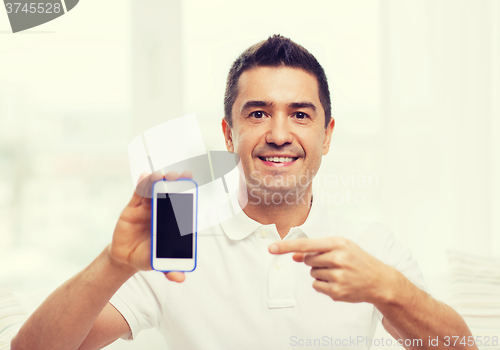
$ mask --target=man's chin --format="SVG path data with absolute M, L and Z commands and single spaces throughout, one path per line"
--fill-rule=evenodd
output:
M 269 186 L 265 187 L 255 187 L 249 190 L 249 203 L 265 204 L 282 205 L 284 204 L 293 205 L 304 203 L 307 199 L 307 192 L 305 188 L 295 187 L 273 186 Z
M 278 194 L 285 195 L 290 193 L 295 194 L 304 192 L 309 187 L 311 179 L 304 175 L 298 176 L 294 174 L 272 176 L 268 175 L 262 176 L 264 174 L 254 171 L 250 177 L 246 181 L 248 192 L 252 192 L 256 195 L 261 196 L 271 196 L 274 194 Z M 255 176 L 256 172 L 258 176 Z
M 299 190 L 304 189 L 298 183 L 294 183 L 293 180 L 289 182 L 285 181 L 281 181 L 281 179 L 277 179 L 277 181 L 269 181 L 269 177 L 267 179 L 255 182 L 251 188 L 253 188 L 257 191 L 267 192 L 272 193 L 283 193 L 301 191 Z

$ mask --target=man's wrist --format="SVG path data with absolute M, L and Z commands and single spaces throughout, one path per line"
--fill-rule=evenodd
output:
M 104 268 L 112 275 L 120 279 L 128 280 L 131 277 L 138 272 L 138 270 L 116 260 L 111 256 L 110 251 L 110 245 L 108 245 L 101 254 L 103 263 L 105 264 Z
M 390 305 L 394 305 L 398 303 L 400 299 L 397 297 L 401 295 L 405 277 L 398 271 L 392 267 L 386 265 L 387 269 L 382 273 L 382 277 L 378 286 L 375 290 L 374 296 L 372 302 L 380 311 L 380 309 Z

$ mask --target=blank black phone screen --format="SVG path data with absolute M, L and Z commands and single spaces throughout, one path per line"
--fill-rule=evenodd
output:
M 157 195 L 157 237 L 156 254 L 157 258 L 171 258 L 184 259 L 193 258 L 193 205 L 194 195 L 189 193 L 161 193 Z

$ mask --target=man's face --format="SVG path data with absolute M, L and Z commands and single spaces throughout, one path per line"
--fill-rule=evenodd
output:
M 300 69 L 284 67 L 259 67 L 244 72 L 239 78 L 238 87 L 239 92 L 232 109 L 232 130 L 223 119 L 222 125 L 228 151 L 235 152 L 239 155 L 244 172 L 246 183 L 249 188 L 258 188 L 271 192 L 289 192 L 295 189 L 307 187 L 319 169 L 322 156 L 328 153 L 334 122 L 333 118 L 325 130 L 325 114 L 319 99 L 317 79 L 312 75 Z

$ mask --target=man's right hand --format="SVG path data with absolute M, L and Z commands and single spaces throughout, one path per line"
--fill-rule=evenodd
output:
M 11 348 L 15 350 L 47 349 L 54 350 L 81 349 L 99 349 L 131 331 L 127 321 L 109 302 L 118 289 L 133 275 L 140 270 L 151 270 L 150 261 L 150 244 L 151 200 L 145 193 L 150 193 L 153 183 L 162 179 L 162 175 L 155 174 L 142 177 L 132 198 L 121 214 L 114 232 L 112 242 L 93 262 L 54 291 L 27 320 L 12 341 Z M 183 282 L 185 277 L 182 272 L 170 272 L 165 274 L 170 281 Z M 165 175 L 165 180 L 176 180 L 180 177 L 191 178 L 192 174 L 188 171 L 180 175 L 172 172 Z
M 139 190 L 135 190 L 131 200 L 122 212 L 120 216 L 114 231 L 112 242 L 108 247 L 108 251 L 111 262 L 134 269 L 135 271 L 152 269 L 150 264 L 151 260 L 151 198 L 144 197 L 139 194 L 151 193 L 151 189 L 154 183 L 164 178 L 171 181 L 181 178 L 192 178 L 192 172 L 186 171 L 180 175 L 175 172 L 170 172 L 163 176 L 156 173 L 148 176 L 143 174 L 139 180 L 138 185 Z M 169 272 L 164 274 L 170 281 L 183 282 L 186 276 L 181 272 Z

